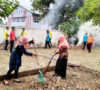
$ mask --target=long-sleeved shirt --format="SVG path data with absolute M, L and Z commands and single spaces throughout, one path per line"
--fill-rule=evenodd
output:
M 34 55 L 33 54 L 29 52 L 27 52 L 23 45 L 18 45 L 13 51 L 10 57 L 10 68 L 13 69 L 17 69 L 20 65 L 21 67 L 21 58 L 23 54 L 30 56 Z

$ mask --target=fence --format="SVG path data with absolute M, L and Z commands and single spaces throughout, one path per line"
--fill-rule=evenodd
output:
M 32 29 L 26 28 L 26 31 L 31 41 L 32 38 L 34 38 L 36 44 L 40 44 L 40 42 L 43 46 L 44 45 L 46 37 L 46 30 Z M 55 30 L 50 31 L 52 32 L 52 42 L 53 44 L 57 44 L 57 40 L 58 36 L 59 36 L 63 33 L 60 33 L 62 32 Z M 6 26 L 0 26 L 0 44 L 4 43 L 4 32 L 6 28 Z M 18 37 L 22 29 L 22 27 L 16 27 L 16 29 L 15 33 L 16 37 Z M 9 31 L 10 33 L 11 29 L 11 27 Z

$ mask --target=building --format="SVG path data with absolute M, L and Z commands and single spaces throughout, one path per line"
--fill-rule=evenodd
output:
M 41 26 L 39 22 L 39 19 L 40 15 L 32 12 L 32 11 L 27 8 L 24 7 L 20 5 L 18 6 L 17 7 L 14 11 L 13 11 L 11 15 L 9 15 L 7 23 L 8 26 L 18 26 L 30 28 L 40 28 Z

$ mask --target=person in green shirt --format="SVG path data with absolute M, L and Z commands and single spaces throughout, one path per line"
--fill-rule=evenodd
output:
M 9 27 L 6 27 L 6 31 L 5 29 L 4 34 L 5 44 L 5 48 L 3 49 L 8 50 L 8 46 L 9 38 L 8 30 L 9 32 Z
M 22 28 L 22 31 L 20 33 L 20 37 L 23 36 L 27 35 L 27 31 L 26 33 L 25 28 Z

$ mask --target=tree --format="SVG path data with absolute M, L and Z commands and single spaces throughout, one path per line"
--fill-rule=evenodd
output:
M 69 36 L 67 37 L 69 38 L 73 36 L 71 35 L 75 35 L 73 34 L 77 33 L 78 30 L 80 25 L 80 20 L 78 20 L 78 19 L 75 15 L 74 17 L 74 13 L 72 17 L 68 19 L 64 22 L 59 25 L 59 27 L 61 30 L 62 31 Z
M 77 16 L 76 18 L 76 13 L 80 6 L 83 5 L 82 0 L 79 1 L 77 0 L 76 4 L 75 2 L 73 7 L 72 4 L 69 3 L 66 7 L 64 11 L 62 12 L 64 17 L 63 17 L 62 21 L 63 20 L 60 24 L 59 27 L 63 32 L 68 34 L 68 38 L 72 37 L 73 34 L 74 36 L 75 32 L 76 34 L 78 30 L 81 23 L 79 19 L 78 18 Z
M 84 0 L 84 6 L 79 9 L 76 15 L 79 16 L 80 19 L 85 22 L 86 21 L 88 21 L 92 19 L 93 23 L 96 25 L 100 25 L 100 0 Z
M 80 6 L 81 7 L 83 4 L 83 0 L 67 0 L 71 2 L 69 2 L 69 3 L 65 0 L 66 4 L 65 2 L 64 4 L 60 10 L 58 11 L 60 12 L 55 15 L 57 17 L 53 19 L 52 23 L 50 23 L 51 26 L 55 28 L 60 28 L 63 32 L 68 34 L 69 38 L 70 37 L 75 33 L 78 31 L 79 24 L 77 20 L 76 13 Z M 48 13 L 50 4 L 53 3 L 55 3 L 56 0 L 34 0 L 33 5 L 32 3 L 33 9 L 33 10 L 37 10 L 41 12 L 42 12 L 42 17 L 46 15 Z M 59 19 L 56 18 L 59 17 Z M 59 21 L 56 21 L 57 20 Z
M 7 18 L 9 14 L 15 9 L 18 4 L 18 1 L 14 0 L 10 1 L 11 0 L 0 0 L 0 18 L 1 22 L 4 17 L 5 20 L 6 16 Z
M 35 10 L 39 10 L 37 11 L 42 12 L 42 16 L 41 14 L 42 17 L 46 15 L 48 13 L 49 9 L 49 7 L 50 3 L 54 3 L 55 0 L 34 0 L 32 4 L 33 8 L 33 12 Z

